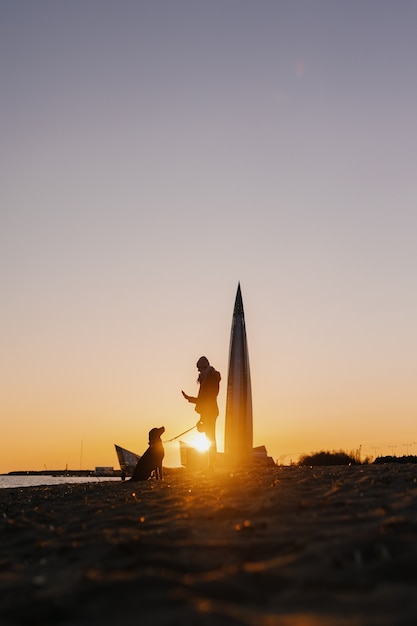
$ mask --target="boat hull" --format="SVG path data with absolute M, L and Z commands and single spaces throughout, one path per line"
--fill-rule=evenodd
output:
M 180 447 L 180 455 L 181 465 L 191 471 L 201 470 L 207 468 L 208 464 L 208 452 L 201 452 L 197 450 L 192 446 L 183 441 L 179 441 Z
M 140 457 L 141 456 L 137 454 L 119 446 L 117 444 L 113 444 L 115 445 L 116 452 L 122 473 L 126 477 L 131 477 Z

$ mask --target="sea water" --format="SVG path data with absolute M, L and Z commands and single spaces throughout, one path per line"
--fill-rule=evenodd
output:
M 93 476 L 85 477 L 63 476 L 37 475 L 0 475 L 0 488 L 17 488 L 39 486 L 45 486 L 65 484 L 83 483 L 111 481 L 121 481 L 120 477 L 103 477 Z

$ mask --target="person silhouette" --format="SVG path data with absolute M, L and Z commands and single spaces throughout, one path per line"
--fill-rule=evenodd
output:
M 183 397 L 189 402 L 195 404 L 195 411 L 200 415 L 199 430 L 204 431 L 210 445 L 208 453 L 209 461 L 209 469 L 214 470 L 217 455 L 216 434 L 215 435 L 216 422 L 219 412 L 217 401 L 221 376 L 219 372 L 211 365 L 206 357 L 203 356 L 198 359 L 196 366 L 199 372 L 198 380 L 199 386 L 198 397 L 191 396 L 182 391 Z

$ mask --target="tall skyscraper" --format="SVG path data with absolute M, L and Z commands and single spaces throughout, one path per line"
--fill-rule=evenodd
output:
M 239 283 L 235 300 L 231 330 L 229 353 L 229 363 L 227 389 L 225 424 L 225 450 L 226 462 L 234 466 L 238 466 L 252 462 L 253 436 L 253 424 L 251 384 L 248 349 L 243 304 L 240 285 Z

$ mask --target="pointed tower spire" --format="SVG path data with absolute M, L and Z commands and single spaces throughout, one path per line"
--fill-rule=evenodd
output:
M 249 361 L 243 303 L 241 290 L 239 282 L 236 295 L 232 321 L 229 354 L 229 363 L 226 404 L 225 431 L 225 455 L 228 463 L 237 466 L 246 464 L 252 460 L 253 435 L 252 397 Z

